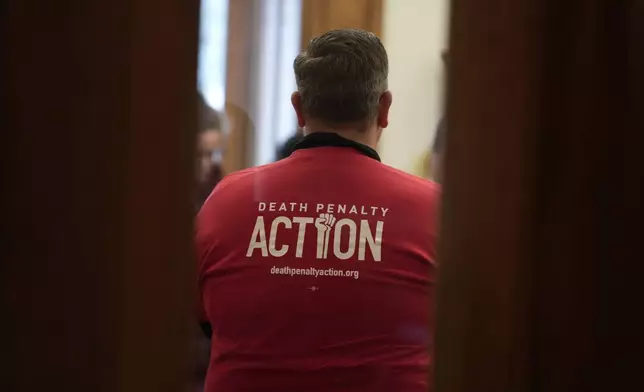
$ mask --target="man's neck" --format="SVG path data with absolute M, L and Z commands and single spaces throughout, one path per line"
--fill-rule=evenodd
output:
M 310 125 L 304 128 L 304 135 L 308 135 L 314 133 L 335 133 L 342 137 L 365 145 L 374 149 L 374 151 L 377 147 L 378 141 L 377 130 L 375 129 L 360 130 L 350 127 L 331 127 Z

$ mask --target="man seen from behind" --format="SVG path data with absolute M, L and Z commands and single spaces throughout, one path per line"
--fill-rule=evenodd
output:
M 359 30 L 333 30 L 313 39 L 293 63 L 298 90 L 292 96 L 292 103 L 305 136 L 289 157 L 275 163 L 234 173 L 220 182 L 202 208 L 197 220 L 197 247 L 202 323 L 212 332 L 211 353 L 205 392 L 250 392 L 259 391 L 302 392 L 424 392 L 431 389 L 433 304 L 436 273 L 435 250 L 439 185 L 381 164 L 376 148 L 383 129 L 387 127 L 392 95 L 387 89 L 388 58 L 382 43 L 374 34 Z

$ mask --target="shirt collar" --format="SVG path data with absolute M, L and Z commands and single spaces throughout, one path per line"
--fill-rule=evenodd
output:
M 381 161 L 378 153 L 372 148 L 368 146 L 343 137 L 336 133 L 316 132 L 306 136 L 294 146 L 293 151 L 301 149 L 306 149 L 318 147 L 345 147 L 352 148 L 364 155 L 378 161 Z

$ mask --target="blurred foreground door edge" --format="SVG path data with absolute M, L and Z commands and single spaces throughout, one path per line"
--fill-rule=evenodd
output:
M 3 14 L 2 79 L 4 98 L 2 135 L 3 181 L 3 236 L 1 282 L 3 312 L 0 391 L 184 391 L 191 373 L 190 348 L 192 335 L 192 195 L 199 2 L 195 0 L 59 0 L 55 1 L 9 1 Z
M 449 126 L 445 180 L 436 345 L 436 392 L 615 391 L 641 388 L 642 316 L 642 233 L 644 193 L 644 166 L 642 162 L 644 127 L 644 2 L 605 0 L 540 0 L 504 1 L 453 0 L 452 5 L 448 110 Z

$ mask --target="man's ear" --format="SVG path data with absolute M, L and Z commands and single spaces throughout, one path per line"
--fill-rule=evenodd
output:
M 300 128 L 304 128 L 306 124 L 302 108 L 301 96 L 299 92 L 298 93 L 297 91 L 292 93 L 291 98 L 291 102 L 295 111 L 297 117 L 298 125 Z
M 389 112 L 392 102 L 392 95 L 390 91 L 385 91 L 381 96 L 379 102 L 379 106 L 377 120 L 377 125 L 381 128 L 386 128 L 388 125 L 388 120 Z

